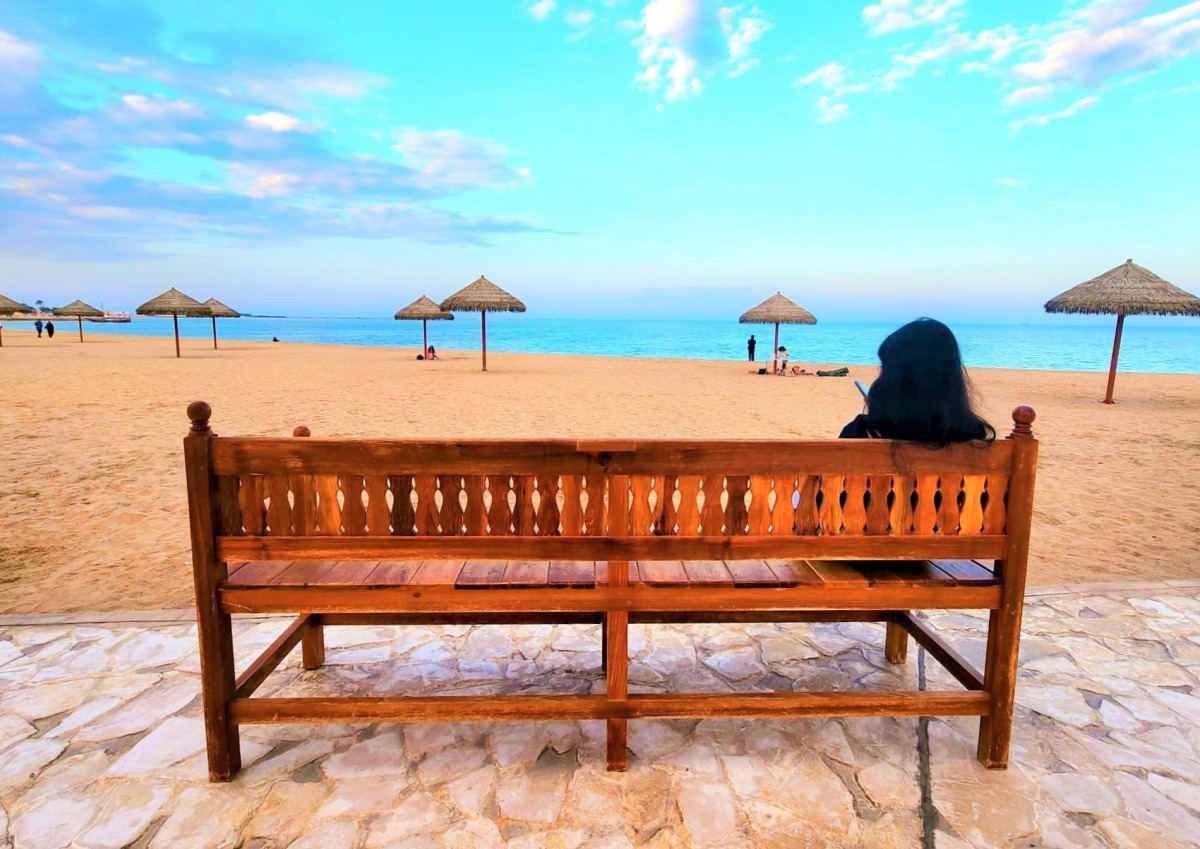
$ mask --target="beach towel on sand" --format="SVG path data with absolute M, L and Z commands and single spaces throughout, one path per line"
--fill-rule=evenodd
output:
M 820 370 L 816 371 L 816 376 L 827 377 L 841 377 L 848 376 L 849 372 L 848 367 L 843 367 L 835 370 Z

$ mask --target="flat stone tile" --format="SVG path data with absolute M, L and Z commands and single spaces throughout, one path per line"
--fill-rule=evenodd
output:
M 632 721 L 629 728 L 630 768 L 625 774 L 604 772 L 604 724 L 567 722 L 248 726 L 242 730 L 243 772 L 227 786 L 207 783 L 192 611 L 0 617 L 0 846 L 238 846 L 571 847 L 575 849 L 814 846 L 921 846 L 923 829 L 917 719 L 882 717 L 780 720 Z M 929 721 L 930 788 L 941 849 L 1025 844 L 1082 849 L 1200 847 L 1200 678 L 1200 581 L 1054 588 L 1029 594 L 1009 770 L 990 772 L 974 761 L 977 719 L 947 718 Z M 265 684 L 262 694 L 602 692 L 597 626 L 370 627 L 329 629 L 327 668 L 305 673 L 294 656 Z M 650 692 L 915 688 L 919 650 L 911 644 L 908 663 L 893 667 L 882 656 L 883 629 L 875 624 L 639 625 L 631 630 L 632 686 Z M 982 660 L 984 617 L 973 611 L 931 611 L 926 618 L 974 663 Z M 238 617 L 234 639 L 242 667 L 287 625 L 290 616 Z M 958 686 L 926 657 L 930 687 Z

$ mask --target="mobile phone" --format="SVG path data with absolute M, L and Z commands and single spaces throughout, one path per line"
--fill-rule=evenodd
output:
M 868 388 L 863 383 L 859 381 L 854 381 L 855 385 L 865 399 L 868 395 Z

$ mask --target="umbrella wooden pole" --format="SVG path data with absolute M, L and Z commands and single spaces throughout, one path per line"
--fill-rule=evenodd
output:
M 422 318 L 423 334 L 423 344 L 422 355 L 427 359 L 429 350 L 427 332 L 427 320 Z
M 3 347 L 2 334 L 2 325 L 0 325 L 0 347 Z
M 82 316 L 77 316 L 78 321 L 79 335 L 79 340 L 82 344 L 83 341 L 82 322 Z
M 481 311 L 481 325 L 482 347 L 482 371 L 487 372 L 486 354 L 487 350 L 486 343 L 486 311 Z
M 211 316 L 212 321 L 213 341 L 213 345 L 215 351 L 218 347 L 217 342 L 217 338 L 216 315 Z
M 1118 314 L 1116 326 L 1113 350 L 1107 387 L 1106 397 L 1102 403 L 1109 404 L 1114 404 L 1113 395 L 1122 334 L 1123 328 L 1124 314 Z
M 771 355 L 772 367 L 772 372 L 775 373 L 778 371 L 778 362 L 779 336 L 779 323 L 775 322 L 775 329 L 774 344 Z
M 173 313 L 174 330 L 176 351 L 178 359 L 181 356 L 180 347 L 178 321 L 178 314 Z

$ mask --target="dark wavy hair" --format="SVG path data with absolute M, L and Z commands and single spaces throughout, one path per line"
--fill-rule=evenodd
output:
M 992 441 L 996 436 L 994 428 L 973 410 L 970 381 L 963 365 L 957 340 L 952 332 L 945 324 L 930 318 L 920 318 L 901 327 L 886 338 L 878 350 L 881 366 L 879 375 L 870 388 L 867 398 L 867 428 L 880 437 L 926 443 L 938 447 L 977 439 Z

